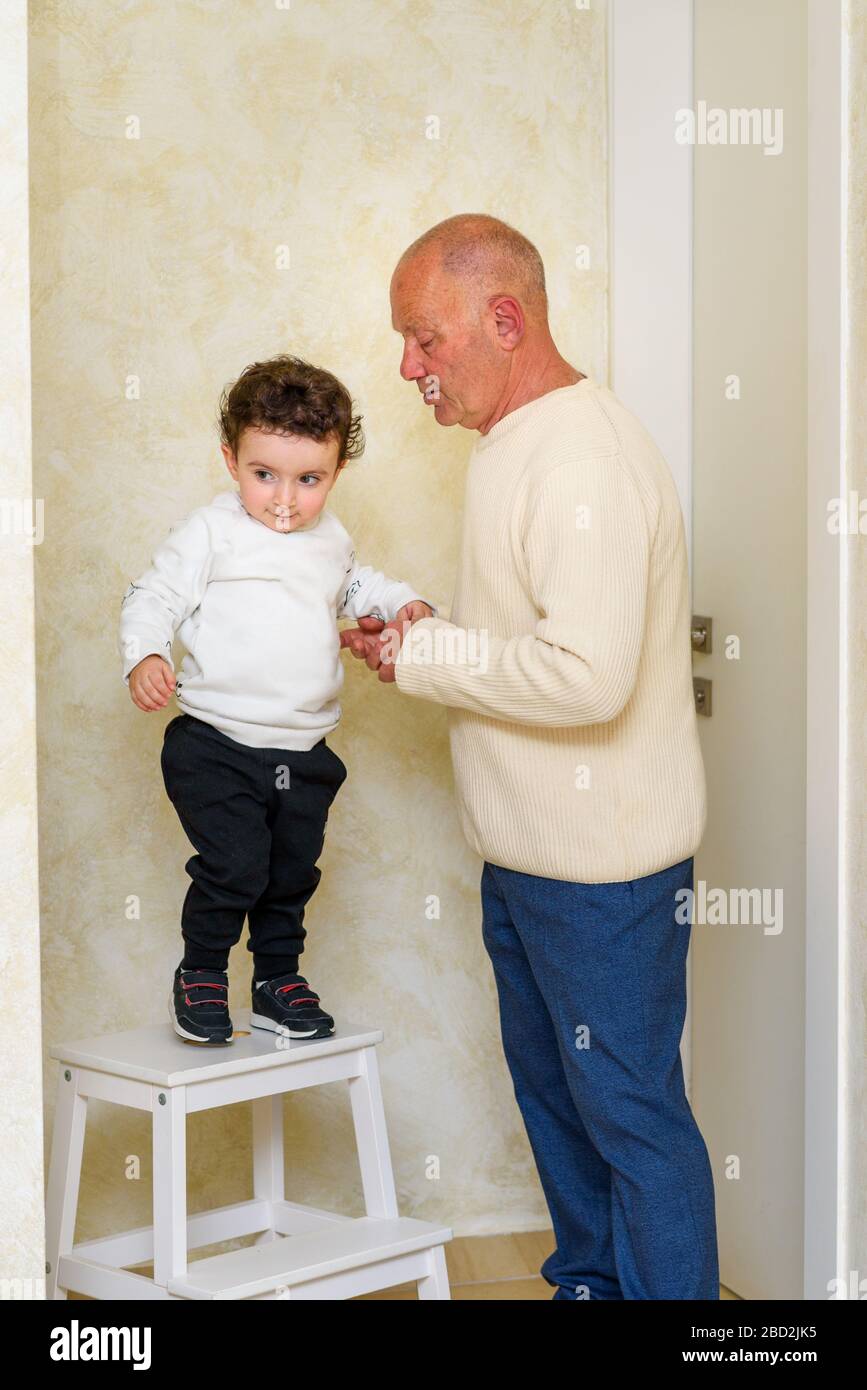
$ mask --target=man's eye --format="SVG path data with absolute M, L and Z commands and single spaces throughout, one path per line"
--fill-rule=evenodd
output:
M 432 346 L 433 340 L 432 338 L 426 342 L 419 344 L 422 350 L 428 350 Z

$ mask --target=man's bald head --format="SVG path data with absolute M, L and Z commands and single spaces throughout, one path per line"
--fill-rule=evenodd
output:
M 543 262 L 537 248 L 517 230 L 494 216 L 478 213 L 455 215 L 433 226 L 416 239 L 402 254 L 394 272 L 395 279 L 410 265 L 426 264 L 438 270 L 444 278 L 456 281 L 457 296 L 466 309 L 481 312 L 492 295 L 511 295 L 520 301 L 529 320 L 547 319 L 548 306 Z
M 457 424 L 485 433 L 500 416 L 552 388 L 576 380 L 579 374 L 560 355 L 550 335 L 544 269 L 540 255 L 531 242 L 513 227 L 488 214 L 459 214 L 429 228 L 403 252 L 392 275 L 390 290 L 393 328 L 405 339 L 399 370 L 405 380 L 414 382 L 442 426 Z

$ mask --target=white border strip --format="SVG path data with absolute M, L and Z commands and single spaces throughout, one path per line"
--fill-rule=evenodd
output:
M 825 511 L 830 498 L 847 496 L 846 403 L 847 353 L 846 324 L 847 57 L 842 0 L 808 0 L 808 293 L 807 688 L 805 1156 L 804 1298 L 828 1299 L 830 1278 L 848 1278 L 845 1230 L 847 1203 L 842 1060 L 845 1056 L 846 909 L 841 794 L 846 784 L 845 705 L 847 538 L 828 535 Z

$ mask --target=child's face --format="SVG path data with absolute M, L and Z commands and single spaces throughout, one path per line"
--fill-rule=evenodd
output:
M 315 521 L 344 463 L 338 463 L 339 443 L 334 437 L 321 442 L 305 436 L 279 435 L 249 426 L 242 432 L 236 457 L 226 445 L 220 445 L 230 473 L 238 483 L 242 504 L 251 516 L 276 531 L 295 531 Z

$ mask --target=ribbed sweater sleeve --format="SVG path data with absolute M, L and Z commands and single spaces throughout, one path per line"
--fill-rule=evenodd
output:
M 621 712 L 634 688 L 644 632 L 651 537 L 638 489 L 615 454 L 604 457 L 568 460 L 548 470 L 528 499 L 527 518 L 522 535 L 526 587 L 539 614 L 534 633 L 510 637 L 486 630 L 471 632 L 436 618 L 421 619 L 407 633 L 394 669 L 398 686 L 405 693 L 514 723 L 556 727 L 609 722 Z

